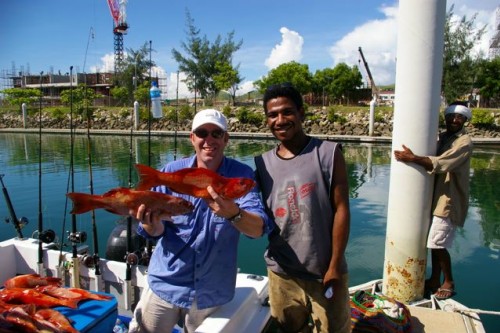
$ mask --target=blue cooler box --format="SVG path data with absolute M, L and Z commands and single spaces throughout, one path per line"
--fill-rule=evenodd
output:
M 72 321 L 73 327 L 82 333 L 112 333 L 118 316 L 117 303 L 116 299 L 112 294 L 102 293 L 97 293 L 99 294 L 113 297 L 112 299 L 100 301 L 96 300 L 85 300 L 80 302 L 77 309 L 73 309 L 66 307 L 56 307 L 55 309 L 63 314 Z

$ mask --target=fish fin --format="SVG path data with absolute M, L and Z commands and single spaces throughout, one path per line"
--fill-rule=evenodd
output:
M 82 299 L 80 298 L 78 299 L 60 299 L 60 300 L 63 304 L 63 305 L 71 308 L 74 309 L 78 308 L 78 304 Z
M 70 213 L 73 214 L 81 214 L 97 208 L 101 208 L 99 201 L 95 200 L 96 196 L 94 195 L 83 193 L 78 193 L 72 192 L 65 195 L 72 200 L 73 204 L 73 208 Z
M 47 282 L 48 285 L 54 285 L 60 287 L 62 284 L 62 279 L 57 277 L 46 277 L 42 278 Z
M 140 179 L 135 188 L 137 190 L 149 190 L 153 187 L 159 185 L 158 173 L 160 172 L 155 169 L 150 167 L 142 164 L 135 164 L 135 167 L 138 173 Z

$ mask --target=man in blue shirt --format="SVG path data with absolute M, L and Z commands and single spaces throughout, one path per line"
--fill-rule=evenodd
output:
M 213 199 L 202 199 L 172 192 L 166 186 L 158 186 L 153 190 L 178 196 L 192 202 L 195 208 L 193 212 L 177 216 L 157 216 L 143 205 L 138 210 L 136 218 L 141 221 L 138 230 L 140 235 L 158 240 L 148 268 L 148 283 L 135 310 L 129 331 L 133 333 L 140 332 L 170 332 L 179 320 L 184 322 L 184 332 L 193 332 L 205 318 L 234 297 L 237 271 L 237 249 L 240 232 L 252 238 L 259 237 L 270 231 L 270 221 L 266 214 L 257 188 L 253 188 L 249 193 L 235 200 L 220 197 L 211 186 L 206 187 Z M 254 179 L 253 169 L 245 164 L 224 156 L 224 149 L 228 142 L 227 121 L 223 114 L 216 110 L 209 109 L 198 112 L 193 120 L 190 140 L 196 152 L 193 156 L 168 163 L 160 171 L 169 172 L 191 167 L 205 168 L 216 172 L 225 177 L 242 177 Z

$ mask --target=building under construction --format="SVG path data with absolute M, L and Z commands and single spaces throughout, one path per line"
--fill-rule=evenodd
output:
M 103 102 L 96 101 L 97 104 L 105 104 L 104 101 L 110 103 L 111 99 L 110 91 L 113 86 L 114 73 L 77 73 L 70 75 L 69 73 L 63 74 L 57 74 L 51 73 L 34 75 L 20 71 L 21 72 L 2 70 L 1 75 L 1 85 L 0 90 L 11 88 L 29 88 L 41 90 L 43 97 L 43 101 L 45 105 L 60 105 L 60 96 L 62 91 L 72 88 L 76 88 L 80 84 L 84 84 L 88 87 L 94 90 L 96 94 L 103 96 Z

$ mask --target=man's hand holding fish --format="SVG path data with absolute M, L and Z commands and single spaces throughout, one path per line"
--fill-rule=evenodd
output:
M 160 214 L 156 213 L 147 207 L 143 203 L 138 207 L 136 215 L 134 214 L 134 210 L 130 210 L 130 215 L 141 221 L 143 227 L 146 232 L 153 237 L 157 237 L 161 235 L 164 231 L 164 225 L 161 221 L 171 221 L 171 215 L 165 214 Z

